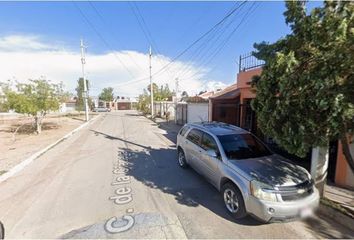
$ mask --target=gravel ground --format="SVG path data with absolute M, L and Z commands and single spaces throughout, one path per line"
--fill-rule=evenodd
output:
M 69 117 L 65 116 L 56 117 L 52 117 L 44 119 L 42 133 L 38 135 L 34 133 L 31 125 L 31 121 L 27 119 L 19 119 L 13 120 L 0 124 L 0 174 L 4 173 L 25 159 L 63 136 L 83 123 L 83 116 L 73 116 Z M 15 135 L 14 134 L 16 128 L 23 124 L 24 124 Z

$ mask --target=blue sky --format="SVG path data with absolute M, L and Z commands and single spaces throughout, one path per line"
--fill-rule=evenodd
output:
M 160 54 L 167 58 L 173 58 L 225 16 L 227 12 L 235 6 L 235 2 L 137 2 L 133 3 L 125 2 L 69 2 L 0 2 L 0 37 L 13 36 L 35 36 L 35 40 L 49 46 L 56 46 L 69 52 L 79 52 L 79 41 L 82 36 L 88 46 L 87 53 L 94 55 L 108 54 L 113 51 L 122 51 L 127 50 L 143 54 L 148 51 L 149 43 L 146 39 L 133 12 L 134 4 L 138 7 L 154 42 Z M 201 58 L 194 58 L 197 46 L 189 51 L 178 60 L 187 63 L 193 62 L 195 68 L 203 68 L 203 81 L 213 81 L 228 84 L 235 82 L 237 70 L 236 61 L 240 55 L 252 51 L 254 42 L 268 41 L 272 42 L 287 34 L 289 30 L 284 21 L 283 13 L 285 9 L 285 2 L 248 2 L 234 14 L 234 21 L 229 26 L 230 31 L 240 22 L 243 15 L 250 8 L 250 14 L 228 42 L 215 57 L 206 62 Z M 80 9 L 101 36 L 100 38 L 85 20 L 80 12 Z M 130 81 L 132 77 L 127 75 L 119 79 L 113 80 L 120 83 Z M 319 2 L 310 2 L 309 9 L 320 4 Z M 137 60 L 139 67 L 144 68 L 149 67 Z M 162 67 L 160 66 L 153 66 L 154 71 Z M 98 15 L 96 10 L 102 15 L 103 21 Z M 133 61 L 131 55 L 127 61 Z M 117 67 L 121 62 L 116 61 Z M 109 46 L 103 42 L 102 37 Z M 97 88 L 102 87 L 96 83 Z M 69 83 L 69 88 L 74 88 Z M 43 75 L 51 75 L 44 72 Z M 206 44 L 204 48 L 209 48 Z M 203 49 L 199 51 L 207 51 Z

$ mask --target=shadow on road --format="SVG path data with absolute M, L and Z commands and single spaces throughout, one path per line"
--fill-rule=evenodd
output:
M 319 216 L 319 218 L 310 218 L 306 220 L 305 219 L 306 228 L 311 232 L 315 234 L 320 236 L 322 238 L 333 239 L 337 238 L 342 239 L 353 239 L 354 235 L 354 233 L 349 230 L 345 233 L 337 230 L 339 227 L 343 227 L 338 223 L 336 223 L 333 226 L 333 222 L 328 220 L 327 218 L 323 216 Z
M 129 171 L 126 173 L 133 177 L 148 187 L 159 190 L 163 192 L 174 196 L 175 200 L 180 204 L 190 207 L 196 207 L 200 205 L 229 221 L 244 225 L 258 225 L 263 224 L 250 217 L 240 220 L 235 220 L 227 211 L 224 207 L 222 198 L 218 191 L 212 186 L 200 175 L 190 168 L 186 169 L 181 169 L 177 163 L 176 152 L 174 148 L 152 148 L 101 132 L 92 130 L 97 136 L 101 135 L 111 140 L 115 140 L 124 142 L 129 147 L 120 149 L 119 154 L 128 163 L 127 167 Z M 129 145 L 141 148 L 138 150 L 133 150 Z

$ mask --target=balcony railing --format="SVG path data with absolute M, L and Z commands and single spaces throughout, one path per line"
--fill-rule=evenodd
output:
M 264 61 L 262 60 L 260 60 L 253 56 L 252 53 L 248 53 L 246 54 L 240 55 L 239 60 L 239 72 L 245 71 L 259 67 L 264 65 Z

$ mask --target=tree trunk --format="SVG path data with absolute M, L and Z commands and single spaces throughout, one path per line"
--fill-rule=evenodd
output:
M 326 182 L 327 176 L 328 165 L 329 153 L 329 148 L 327 147 L 317 147 L 312 149 L 311 166 L 311 176 L 315 183 L 315 185 L 319 191 L 321 197 L 323 196 L 324 192 L 324 187 Z
M 354 174 L 354 160 L 352 155 L 351 155 L 349 143 L 348 139 L 346 134 L 343 134 L 341 138 L 341 141 L 343 153 L 347 162 L 349 166 L 353 172 Z
M 37 134 L 40 134 L 41 133 L 41 129 L 42 125 L 41 127 L 41 121 L 40 117 L 36 116 L 35 115 L 35 120 L 36 130 Z

